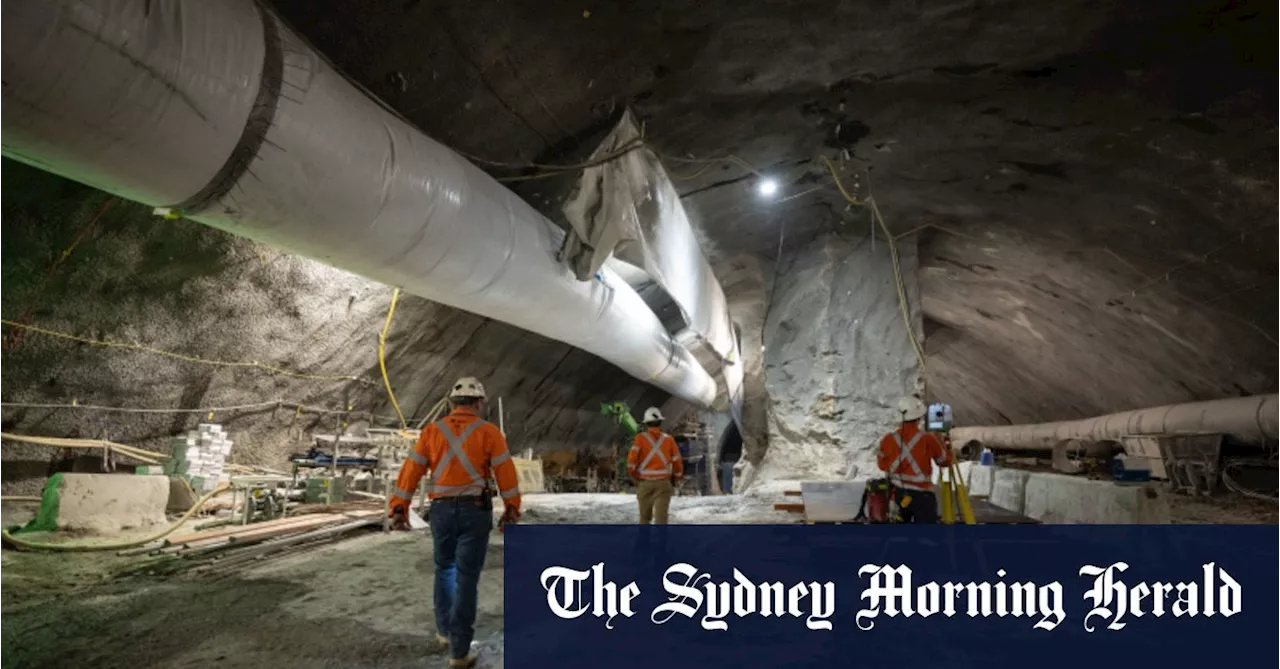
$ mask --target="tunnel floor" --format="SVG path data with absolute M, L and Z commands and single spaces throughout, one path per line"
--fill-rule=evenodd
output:
M 43 554 L 7 551 L 2 552 L 3 667 L 82 666 L 113 668 L 217 666 L 228 669 L 259 669 L 264 666 L 357 667 L 388 668 L 442 666 L 446 657 L 427 648 L 434 631 L 431 584 L 433 569 L 430 540 L 422 533 L 388 534 L 374 533 L 278 559 L 219 577 L 193 574 L 117 576 L 137 561 L 110 553 Z M 744 496 L 678 497 L 672 501 L 673 522 L 707 524 L 794 522 L 794 518 L 771 507 L 788 483 L 777 482 Z M 535 494 L 527 497 L 525 522 L 536 524 L 611 524 L 635 522 L 635 501 L 630 494 Z M 504 537 L 494 532 L 481 585 L 477 633 L 481 668 L 502 667 Z M 1172 495 L 1174 523 L 1277 523 L 1275 504 L 1232 496 L 1198 499 Z

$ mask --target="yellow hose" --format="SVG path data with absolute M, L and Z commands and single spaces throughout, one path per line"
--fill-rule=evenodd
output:
M 881 229 L 888 241 L 901 315 L 911 343 L 917 357 L 923 374 L 925 370 L 925 358 L 923 349 L 919 342 L 910 318 L 905 287 L 901 272 L 895 238 L 889 230 L 883 219 L 873 198 L 869 197 L 865 200 L 858 200 L 847 191 L 836 172 L 835 167 L 831 160 L 824 155 L 820 157 L 827 167 L 839 191 L 849 203 L 857 206 L 870 205 L 874 219 Z
M 379 337 L 378 358 L 382 376 L 388 395 L 399 419 L 401 428 L 407 428 L 407 423 L 392 389 L 387 373 L 385 361 L 385 350 L 386 340 L 392 321 L 400 291 L 397 286 L 394 291 L 382 332 Z
M 228 485 L 222 484 L 196 502 L 187 512 L 164 531 L 142 539 L 106 544 L 102 543 L 78 544 L 44 543 L 24 540 L 14 537 L 7 528 L 0 532 L 0 537 L 3 541 L 24 549 L 60 552 L 88 552 L 112 550 L 122 550 L 140 546 L 160 540 L 177 530 L 206 503 L 214 497 L 230 489 Z
M 166 456 L 160 453 L 154 452 L 124 444 L 103 440 L 72 438 L 42 437 L 0 432 L 0 439 L 27 443 L 44 446 L 66 448 L 101 448 L 111 450 L 149 464 L 158 465 Z

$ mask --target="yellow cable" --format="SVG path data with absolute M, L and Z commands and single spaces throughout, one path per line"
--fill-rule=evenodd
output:
M 901 272 L 895 238 L 889 230 L 883 219 L 873 198 L 868 197 L 865 201 L 861 201 L 852 196 L 845 188 L 841 181 L 831 160 L 824 155 L 820 157 L 828 169 L 837 187 L 841 193 L 850 204 L 859 205 L 869 204 L 874 218 L 888 241 L 901 315 L 909 337 L 923 374 L 926 366 L 924 352 L 919 342 L 910 318 L 905 287 Z
M 257 368 L 276 374 L 302 379 L 321 381 L 355 381 L 366 383 L 370 381 L 347 375 L 312 375 L 293 372 L 277 367 L 257 362 L 241 362 L 214 360 L 171 352 L 139 344 L 91 339 L 67 333 L 16 322 L 0 318 L 0 324 L 58 338 L 110 348 L 118 348 L 146 352 L 184 361 L 223 367 Z
M 912 345 L 921 367 L 921 373 L 924 374 L 926 365 L 924 352 L 919 342 L 910 318 L 905 287 L 902 277 L 896 242 L 885 224 L 874 199 L 868 198 L 874 216 L 885 235 L 889 240 L 890 254 L 894 272 L 901 313 Z
M 222 484 L 196 502 L 188 511 L 164 531 L 146 538 L 122 542 L 101 544 L 97 543 L 79 544 L 46 543 L 23 540 L 13 536 L 8 529 L 4 529 L 0 534 L 3 541 L 24 549 L 60 552 L 87 552 L 111 550 L 122 550 L 141 546 L 158 541 L 171 534 L 179 528 L 206 503 L 215 496 L 230 489 L 227 484 Z
M 841 193 L 850 204 L 861 206 L 864 202 L 858 200 L 847 191 L 838 176 L 834 165 L 830 159 L 824 155 L 820 155 L 821 159 L 827 167 L 837 187 Z
M 407 423 L 392 389 L 387 373 L 385 361 L 385 350 L 386 340 L 392 321 L 400 291 L 398 287 L 394 290 L 383 328 L 379 338 L 378 353 L 378 358 L 382 376 L 388 395 L 398 417 L 402 429 L 407 428 Z

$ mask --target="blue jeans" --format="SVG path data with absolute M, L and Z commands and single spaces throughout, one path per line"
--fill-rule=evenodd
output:
M 474 634 L 474 625 L 477 612 L 479 579 L 485 563 L 490 533 L 493 527 L 492 508 L 487 505 L 483 509 L 473 498 L 433 500 L 430 506 L 429 519 L 434 547 L 435 578 L 434 593 L 437 632 L 449 640 L 451 657 L 458 659 L 466 657 Z

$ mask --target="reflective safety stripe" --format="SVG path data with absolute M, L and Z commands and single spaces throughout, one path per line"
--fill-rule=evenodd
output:
M 520 491 L 518 485 L 509 490 L 503 491 L 499 494 L 502 499 L 510 499 L 519 495 L 520 495 Z
M 428 466 L 429 462 L 427 458 L 423 455 L 417 452 L 415 447 L 415 449 L 410 451 L 409 455 L 409 459 L 410 459 L 417 464 L 424 466 Z
M 891 434 L 901 450 L 889 468 L 891 475 L 895 476 L 906 482 L 932 484 L 932 478 L 925 474 L 911 452 L 914 447 L 924 435 L 924 432 L 919 432 L 904 446 L 900 433 L 895 431 Z M 906 463 L 914 473 L 912 474 L 898 473 L 900 465 Z
M 656 441 L 648 432 L 641 435 L 650 443 L 650 451 L 641 464 L 638 471 L 642 474 L 655 475 L 670 475 L 672 471 L 670 460 L 661 450 L 659 447 L 668 435 L 660 434 Z M 660 460 L 661 467 L 650 468 L 650 463 L 656 458 Z
M 412 491 L 406 491 L 398 487 L 394 487 L 393 492 L 393 497 L 395 497 L 406 500 L 411 500 L 413 495 Z
M 491 466 L 495 467 L 512 459 L 509 451 L 491 459 L 490 462 Z
M 454 435 L 446 422 L 442 419 L 434 424 L 438 429 L 447 442 L 449 448 L 434 469 L 428 482 L 431 486 L 432 494 L 439 496 L 456 496 L 452 489 L 465 489 L 474 488 L 478 491 L 483 490 L 484 479 L 476 470 L 463 448 L 466 439 L 478 428 L 487 422 L 481 419 L 477 419 L 467 426 L 461 434 Z M 461 486 L 439 486 L 437 482 L 441 474 L 453 459 L 457 459 L 471 478 L 471 482 Z

